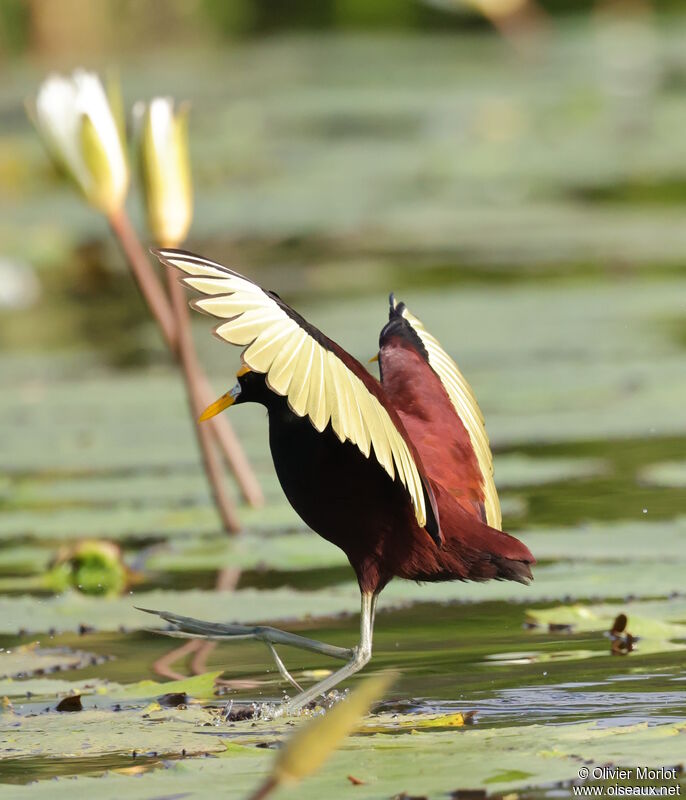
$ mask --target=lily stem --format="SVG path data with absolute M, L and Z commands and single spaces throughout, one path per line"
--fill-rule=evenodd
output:
M 212 428 L 196 421 L 205 407 L 198 378 L 200 368 L 195 351 L 188 315 L 188 307 L 184 290 L 173 271 L 169 270 L 167 274 L 168 284 L 178 334 L 178 356 L 182 369 L 188 397 L 194 419 L 194 425 L 204 465 L 215 503 L 225 529 L 230 532 L 238 532 L 241 527 L 235 508 L 224 487 L 221 465 L 213 446 Z
M 179 319 L 160 282 L 124 208 L 109 214 L 108 219 L 112 230 L 120 245 L 131 270 L 168 347 L 183 367 L 190 399 L 193 392 L 192 409 L 196 417 L 215 399 L 209 381 L 198 361 L 190 335 L 190 327 L 183 290 L 176 279 L 170 281 L 170 293 L 174 294 L 174 285 L 180 289 L 183 308 Z M 264 504 L 264 497 L 259 483 L 240 443 L 227 418 L 218 415 L 205 425 L 202 433 L 198 432 L 199 441 L 214 437 L 239 486 L 245 500 L 255 508 Z M 233 510 L 230 516 L 235 520 L 227 529 L 233 533 L 239 529 L 237 514 Z M 184 325 L 188 328 L 186 341 L 183 347 L 180 340 L 184 337 Z M 218 497 L 209 470 L 208 476 L 213 488 L 213 494 Z M 223 523 L 227 526 L 228 518 L 220 508 Z M 203 450 L 203 460 L 207 470 L 208 462 Z M 209 463 L 216 462 L 216 458 L 211 455 Z

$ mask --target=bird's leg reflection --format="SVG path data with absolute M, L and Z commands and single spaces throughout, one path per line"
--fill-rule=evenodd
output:
M 328 691 L 366 665 L 371 658 L 373 625 L 378 594 L 362 593 L 361 598 L 360 631 L 360 644 L 354 648 L 343 648 L 267 626 L 250 626 L 235 624 L 210 623 L 170 612 L 145 609 L 138 609 L 159 616 L 173 625 L 174 629 L 154 632 L 179 638 L 208 639 L 218 641 L 253 639 L 263 641 L 270 650 L 281 675 L 302 693 L 289 701 L 286 708 L 288 712 L 297 711 L 322 694 Z M 276 643 L 291 646 L 347 661 L 346 665 L 304 692 L 285 667 L 274 647 Z

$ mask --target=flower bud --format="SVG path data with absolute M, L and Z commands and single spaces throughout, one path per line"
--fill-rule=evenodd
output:
M 179 246 L 186 237 L 192 220 L 192 187 L 188 145 L 188 117 L 186 108 L 175 109 L 172 98 L 157 97 L 146 106 L 140 102 L 134 110 L 138 125 L 140 167 L 150 231 L 158 244 L 167 247 Z
M 73 180 L 91 204 L 106 213 L 111 213 L 123 206 L 128 186 L 129 176 L 123 141 L 103 86 L 96 74 L 77 69 L 69 79 L 59 75 L 50 75 L 41 86 L 33 106 L 29 112 L 56 166 Z

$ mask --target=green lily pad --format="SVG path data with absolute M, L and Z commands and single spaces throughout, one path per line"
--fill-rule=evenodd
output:
M 222 673 L 222 669 L 214 672 L 210 672 L 174 681 L 160 682 L 149 680 L 143 680 L 139 682 L 122 686 L 110 685 L 106 694 L 113 699 L 130 699 L 153 698 L 163 694 L 172 694 L 181 693 L 197 699 L 213 698 L 216 681 Z
M 603 474 L 608 471 L 608 463 L 600 459 L 590 458 L 554 458 L 548 457 L 534 458 L 518 454 L 508 454 L 496 458 L 495 464 L 496 468 L 495 473 L 497 486 L 500 490 L 545 484 L 590 477 Z
M 672 622 L 640 615 L 637 611 L 642 605 L 630 603 L 624 605 L 586 605 L 580 604 L 543 609 L 527 609 L 527 617 L 538 626 L 568 626 L 573 631 L 610 631 L 614 620 L 620 614 L 625 613 L 628 617 L 627 629 L 630 633 L 643 639 L 677 639 L 686 640 L 686 624 Z
M 74 508 L 42 511 L 22 510 L 4 512 L 0 518 L 0 538 L 21 536 L 44 539 L 77 539 L 93 536 L 112 539 L 185 536 L 190 530 L 199 533 L 216 531 L 219 526 L 218 518 L 214 509 L 208 506 L 195 507 L 184 509 L 170 509 L 166 507 L 140 507 L 120 505 L 108 510 Z
M 197 526 L 202 533 L 201 519 L 214 519 L 214 512 L 208 509 L 179 512 L 159 512 L 159 523 L 154 523 L 150 512 L 131 509 L 108 516 L 94 511 L 63 511 L 49 516 L 32 512 L 12 512 L 4 515 L 5 523 L 25 525 L 27 530 L 38 531 L 29 522 L 17 523 L 18 518 L 37 520 L 43 535 L 71 538 L 71 533 L 85 533 L 98 525 L 115 538 L 150 534 L 162 525 L 164 536 L 174 540 L 165 548 L 154 549 L 146 560 L 146 568 L 160 571 L 205 570 L 233 566 L 245 569 L 266 568 L 290 570 L 343 566 L 348 562 L 341 551 L 310 532 L 295 533 L 284 536 L 268 536 L 248 533 L 237 539 L 230 539 L 224 535 L 187 537 L 183 535 L 188 525 Z M 671 560 L 686 558 L 686 517 L 671 521 L 651 521 L 648 516 L 636 521 L 596 524 L 573 528 L 538 529 L 517 533 L 540 560 L 565 559 L 575 560 L 654 561 L 656 549 L 671 553 Z M 10 548 L 7 552 L 9 566 L 23 564 L 28 571 L 35 554 L 38 572 L 50 552 L 41 548 Z M 49 588 L 48 584 L 16 578 L 0 579 L 0 587 L 14 591 Z M 251 512 L 254 518 L 261 517 L 279 527 L 289 515 L 285 507 L 273 507 Z M 0 565 L 5 551 L 0 549 Z
M 686 487 L 686 461 L 674 461 L 654 464 L 643 468 L 639 474 L 639 479 L 644 482 L 656 486 L 674 488 L 682 488 Z
M 282 789 L 279 796 L 307 800 L 324 797 L 335 797 L 351 791 L 348 774 L 364 782 L 354 788 L 355 796 L 367 800 L 403 794 L 436 796 L 467 788 L 489 787 L 496 783 L 498 790 L 514 790 L 544 782 L 576 780 L 580 763 L 590 767 L 603 764 L 660 766 L 677 764 L 682 757 L 685 722 L 650 726 L 644 724 L 601 728 L 590 722 L 560 726 L 528 725 L 495 729 L 468 728 L 445 732 L 422 731 L 414 735 L 357 735 L 350 738 L 319 773 L 299 785 Z M 151 723 L 157 728 L 161 743 L 175 753 L 185 739 L 188 751 L 207 742 L 205 749 L 221 756 L 210 760 L 187 760 L 135 778 L 119 775 L 42 783 L 15 790 L 18 799 L 51 797 L 57 800 L 94 791 L 100 799 L 113 800 L 123 792 L 134 800 L 173 793 L 199 799 L 223 784 L 231 797 L 242 798 L 254 791 L 271 767 L 274 755 L 265 749 L 236 746 L 231 730 L 225 732 L 231 745 L 226 747 L 218 729 L 194 728 L 187 723 L 201 718 L 188 711 L 180 713 L 159 712 L 146 721 L 132 714 L 123 719 L 138 722 L 130 744 L 147 744 Z M 84 732 L 98 733 L 104 712 L 83 712 L 64 720 L 65 730 L 57 736 L 59 743 L 72 743 L 72 752 L 82 752 Z M 22 752 L 33 745 L 45 717 L 38 717 L 16 731 L 13 743 L 23 743 Z M 117 743 L 119 726 L 104 735 L 107 744 Z M 89 752 L 98 752 L 89 736 L 85 744 Z M 216 735 L 202 736 L 204 730 Z M 233 733 L 240 735 L 239 725 Z
M 686 650 L 686 624 L 641 615 L 635 604 L 619 605 L 614 606 L 606 605 L 593 606 L 578 604 L 570 606 L 562 606 L 546 609 L 527 610 L 527 616 L 530 621 L 547 631 L 551 626 L 568 628 L 570 632 L 598 632 L 606 633 L 610 631 L 617 616 L 624 613 L 628 616 L 627 631 L 639 640 L 634 644 L 632 655 L 646 655 Z M 577 657 L 592 657 L 604 654 L 599 651 L 585 652 Z M 565 657 L 565 652 L 551 654 L 551 660 L 558 660 Z M 574 651 L 569 651 L 568 655 L 574 658 Z
M 12 577 L 17 577 L 21 575 L 29 575 L 33 573 L 42 573 L 48 566 L 54 555 L 48 548 L 24 545 L 0 547 L 0 570 Z
M 668 553 L 670 561 L 686 561 L 686 516 L 664 521 L 652 521 L 648 515 L 642 515 L 639 520 L 610 523 L 593 523 L 573 528 L 536 529 L 517 533 L 540 561 L 553 560 L 623 562 L 654 562 L 656 553 Z
M 187 538 L 176 541 L 164 549 L 157 549 L 146 561 L 146 569 L 168 571 L 203 570 L 227 567 L 237 567 L 242 569 L 275 568 L 282 570 L 310 569 L 346 565 L 348 561 L 342 551 L 311 532 L 275 536 L 259 536 L 248 534 L 233 539 L 223 536 L 210 539 Z
M 22 716 L 5 712 L 0 723 L 4 733 L 3 742 L 0 748 L 0 759 L 35 756 L 54 757 L 67 753 L 74 755 L 87 756 L 117 752 L 126 753 L 154 751 L 161 754 L 221 752 L 224 748 L 220 737 L 209 735 L 210 731 L 203 726 L 212 724 L 212 718 L 205 709 L 189 706 L 185 708 L 144 710 L 138 709 L 117 711 L 91 708 L 72 714 L 45 713 L 33 716 Z
M 21 628 L 33 632 L 51 629 L 66 631 L 85 625 L 101 630 L 137 629 L 160 626 L 159 620 L 136 610 L 135 606 L 171 611 L 211 621 L 236 621 L 251 623 L 329 616 L 345 612 L 354 613 L 359 609 L 359 591 L 356 583 L 345 583 L 320 591 L 300 591 L 289 589 L 259 590 L 249 589 L 227 592 L 193 590 L 184 592 L 162 591 L 131 592 L 119 598 L 94 598 L 70 592 L 50 598 L 37 598 L 25 596 L 0 597 L 0 633 L 14 633 Z M 588 561 L 576 563 L 559 562 L 535 568 L 535 581 L 529 586 L 505 582 L 472 583 L 454 582 L 418 584 L 396 579 L 381 594 L 380 607 L 393 607 L 425 602 L 481 602 L 489 600 L 506 600 L 523 603 L 567 596 L 574 598 L 618 598 L 630 593 L 639 597 L 658 597 L 678 590 L 683 584 L 683 564 L 675 562 L 608 563 Z
M 70 650 L 66 648 L 42 648 L 37 644 L 19 645 L 9 650 L 0 650 L 0 678 L 24 678 L 32 675 L 56 672 L 63 670 L 74 670 L 98 662 L 98 657 L 87 652 Z
M 101 708 L 119 701 L 126 702 L 141 700 L 152 700 L 166 694 L 183 694 L 194 700 L 209 699 L 214 697 L 215 683 L 223 671 L 215 671 L 174 681 L 161 682 L 145 680 L 125 685 L 98 679 L 71 681 L 44 679 L 12 680 L 0 681 L 0 696 L 6 696 L 10 698 L 28 698 L 32 702 L 44 703 L 46 699 L 75 694 L 80 694 L 84 708 L 96 707 Z
M 10 698 L 13 702 L 32 701 L 41 702 L 67 695 L 73 695 L 77 694 L 83 696 L 102 690 L 106 691 L 110 685 L 108 681 L 96 679 L 87 679 L 74 681 L 45 678 L 31 678 L 19 680 L 0 680 L 0 696 Z

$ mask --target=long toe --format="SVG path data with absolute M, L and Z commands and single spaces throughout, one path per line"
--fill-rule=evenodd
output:
M 171 612 L 154 610 L 136 607 L 142 611 L 156 615 L 175 626 L 178 631 L 205 636 L 248 636 L 255 635 L 256 630 L 255 626 L 248 626 L 236 624 L 211 623 Z

